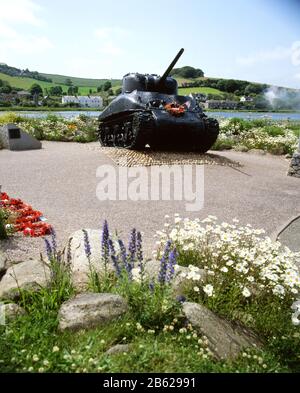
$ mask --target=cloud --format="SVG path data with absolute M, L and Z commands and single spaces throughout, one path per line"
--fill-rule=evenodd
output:
M 278 47 L 271 50 L 262 50 L 248 56 L 242 57 L 238 57 L 237 59 L 237 63 L 241 65 L 250 66 L 254 65 L 258 63 L 262 63 L 270 61 L 286 59 L 291 57 L 292 53 L 292 48 Z
M 1 7 L 0 20 L 2 22 L 6 22 L 10 24 L 17 24 L 22 23 L 31 25 L 36 26 L 41 26 L 44 22 L 37 14 L 42 8 L 31 0 L 9 0 L 1 3 Z
M 298 73 L 294 75 L 294 78 L 300 80 L 300 73 Z
M 13 52 L 17 52 L 18 54 L 31 55 L 37 53 L 41 53 L 54 47 L 53 45 L 47 37 L 41 34 L 36 34 L 35 30 L 40 28 L 45 25 L 44 20 L 37 15 L 43 9 L 31 0 L 9 0 L 2 4 L 1 3 L 0 24 L 0 59 L 5 60 Z M 34 33 L 24 33 L 24 28 L 19 31 L 19 25 L 25 25 L 32 26 Z
M 119 27 L 104 27 L 95 29 L 94 34 L 96 38 L 100 41 L 98 45 L 98 52 L 109 55 L 114 56 L 118 56 L 124 54 L 124 46 L 120 43 L 122 43 L 124 39 L 128 38 L 130 35 L 130 31 Z

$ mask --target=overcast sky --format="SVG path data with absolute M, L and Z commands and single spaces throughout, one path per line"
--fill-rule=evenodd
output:
M 203 69 L 206 76 L 243 79 L 247 80 L 300 88 L 300 1 L 294 0 L 164 0 L 125 0 L 0 0 L 0 61 L 19 68 L 27 68 L 41 72 L 93 78 L 120 78 L 128 72 L 162 73 L 181 47 L 185 47 L 185 52 L 177 66 L 189 65 Z

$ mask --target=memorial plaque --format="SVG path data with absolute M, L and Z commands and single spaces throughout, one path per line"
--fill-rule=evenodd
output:
M 7 131 L 9 131 L 9 138 L 12 139 L 20 139 L 21 137 L 20 129 L 18 128 L 11 128 Z

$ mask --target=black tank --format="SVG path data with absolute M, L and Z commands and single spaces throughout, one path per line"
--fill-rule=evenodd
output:
M 99 129 L 99 138 L 102 145 L 106 146 L 142 150 L 148 145 L 151 149 L 164 150 L 180 150 L 205 152 L 211 148 L 219 135 L 219 124 L 216 120 L 205 115 L 195 99 L 185 96 L 178 95 L 178 88 L 177 81 L 173 78 L 168 76 L 182 54 L 185 50 L 181 49 L 162 77 L 154 74 L 148 74 L 130 73 L 124 76 L 123 80 L 122 93 L 112 101 L 99 117 L 100 124 Z

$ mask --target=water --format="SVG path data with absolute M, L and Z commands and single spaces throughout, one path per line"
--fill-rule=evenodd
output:
M 287 120 L 300 121 L 300 113 L 295 112 L 291 113 L 287 113 L 271 112 L 267 113 L 259 112 L 253 112 L 223 111 L 214 111 L 210 112 L 206 112 L 208 116 L 219 118 L 229 118 L 236 117 L 246 119 L 262 119 L 283 120 Z M 96 117 L 100 115 L 101 111 L 86 111 L 88 112 L 80 111 L 59 111 L 55 112 L 18 112 L 18 114 L 31 118 L 45 118 L 49 114 L 60 116 L 64 118 L 69 119 L 77 116 L 83 114 L 87 116 Z
M 60 116 L 64 118 L 69 119 L 76 117 L 80 115 L 84 115 L 92 117 L 97 117 L 100 115 L 101 111 L 57 111 L 45 112 L 41 111 L 31 112 L 25 112 L 21 111 L 23 112 L 15 112 L 19 115 L 30 118 L 45 118 L 49 115 L 53 115 Z M 1 117 L 1 112 L 0 115 Z

